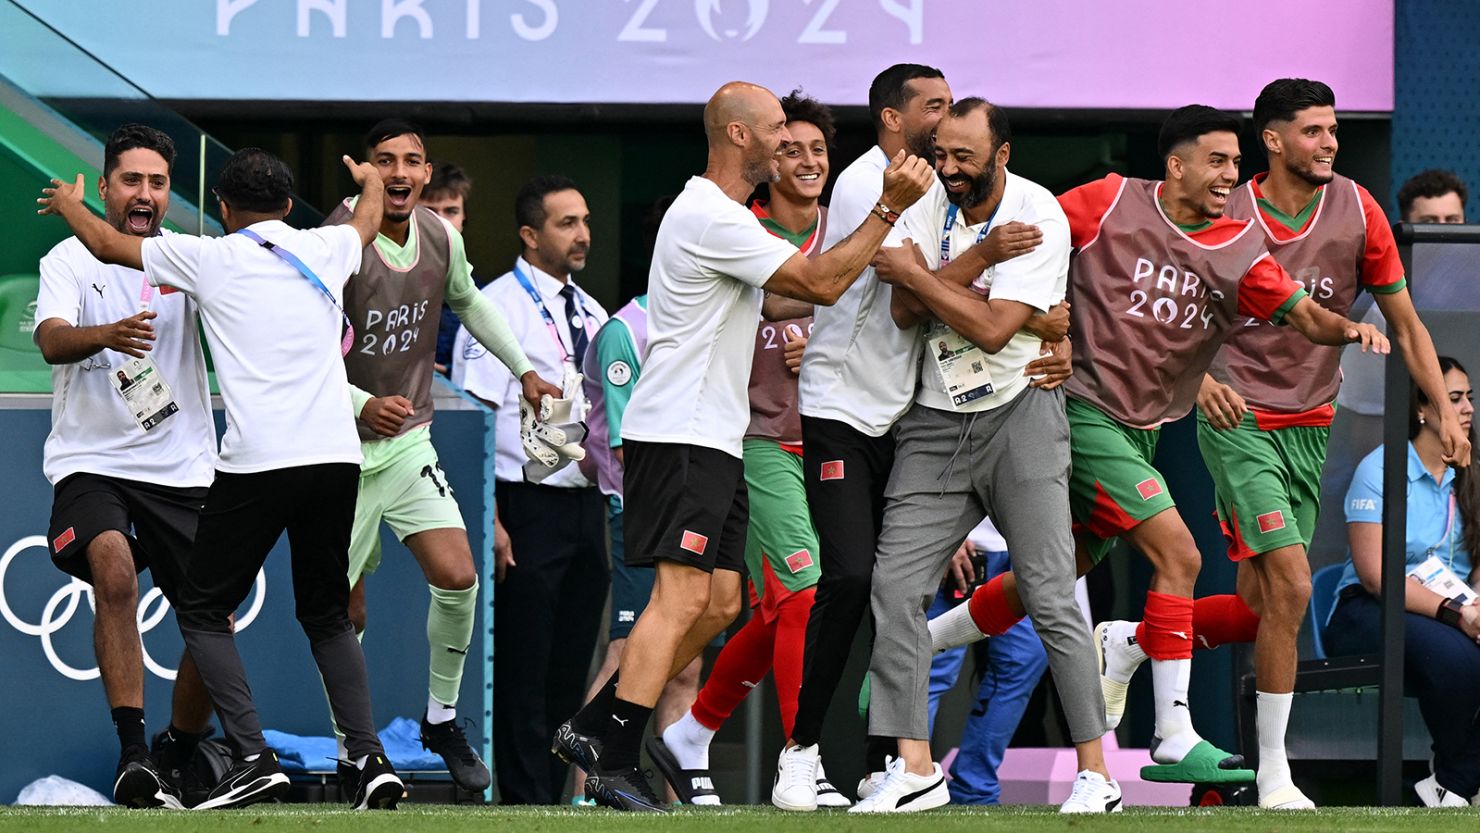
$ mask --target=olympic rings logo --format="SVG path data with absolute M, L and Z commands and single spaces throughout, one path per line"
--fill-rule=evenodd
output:
M 13 560 L 27 550 L 38 548 L 49 554 L 49 543 L 45 536 L 31 535 L 16 541 L 0 557 L 0 614 L 12 627 L 26 635 L 39 637 L 44 654 L 57 672 L 72 680 L 85 681 L 100 678 L 99 668 L 75 668 L 60 658 L 53 644 L 52 637 L 69 623 L 85 597 L 89 608 L 96 611 L 92 586 L 74 576 L 50 597 L 43 608 L 39 623 L 32 624 L 20 618 L 10 607 L 5 591 L 5 577 Z M 161 624 L 170 607 L 158 586 L 147 591 L 140 600 L 136 618 L 144 665 L 151 672 L 162 679 L 174 681 L 177 670 L 165 667 L 152 658 L 141 637 Z M 247 628 L 258 616 L 265 600 L 266 580 L 264 572 L 259 569 L 249 607 L 236 621 L 235 630 L 239 633 Z

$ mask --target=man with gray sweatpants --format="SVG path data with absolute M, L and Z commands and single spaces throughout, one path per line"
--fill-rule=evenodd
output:
M 925 614 L 948 560 L 975 525 L 990 514 L 1014 552 L 1018 589 L 1046 648 L 1079 758 L 1079 775 L 1063 812 L 1108 812 L 1119 808 L 1121 791 L 1106 771 L 1099 740 L 1105 729 L 1096 662 L 1085 623 L 1074 599 L 1075 553 L 1068 515 L 1069 436 L 1063 396 L 1051 379 L 1032 384 L 1023 372 L 1044 346 L 1040 339 L 1019 330 L 1033 312 L 1046 312 L 1065 297 L 1070 246 L 1067 220 L 1050 191 L 1008 171 L 1010 128 L 1002 111 L 977 97 L 958 101 L 937 128 L 937 173 L 946 190 L 938 199 L 925 198 L 906 214 L 876 261 L 881 278 L 895 285 L 894 315 L 901 327 L 925 321 L 926 356 L 915 403 L 899 423 L 872 588 L 872 609 L 878 627 L 871 664 L 870 734 L 899 738 L 899 755 L 879 789 L 853 809 L 858 812 L 900 812 L 938 807 L 949 800 L 940 768 L 931 760 L 928 725 L 928 680 L 933 648 Z M 1033 251 L 992 266 L 965 289 L 933 274 L 956 255 L 983 239 L 992 227 L 1015 222 L 1038 227 L 1043 242 Z

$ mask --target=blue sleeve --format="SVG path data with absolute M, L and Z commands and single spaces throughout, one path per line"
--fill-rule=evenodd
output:
M 1382 485 L 1383 475 L 1383 447 L 1379 446 L 1359 463 L 1355 470 L 1351 484 L 1347 492 L 1344 503 L 1347 522 L 1382 523 L 1383 493 Z

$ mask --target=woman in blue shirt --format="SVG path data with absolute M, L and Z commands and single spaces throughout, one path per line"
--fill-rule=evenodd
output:
M 1469 585 L 1479 576 L 1473 575 L 1472 553 L 1480 552 L 1480 472 L 1467 468 L 1451 468 L 1446 462 L 1437 425 L 1441 408 L 1453 408 L 1463 428 L 1472 438 L 1472 390 L 1466 370 L 1453 358 L 1439 357 L 1450 401 L 1435 404 L 1417 392 L 1411 403 L 1407 469 L 1407 521 L 1405 603 L 1405 692 L 1418 698 L 1423 718 L 1433 739 L 1433 774 L 1414 786 L 1426 806 L 1467 806 L 1480 790 L 1480 630 L 1480 605 L 1468 604 Z M 1323 640 L 1332 655 L 1370 654 L 1379 651 L 1381 574 L 1383 449 L 1381 445 L 1358 464 L 1345 501 L 1350 553 Z M 1427 561 L 1426 575 L 1436 562 L 1455 574 L 1465 589 L 1440 595 L 1413 575 Z

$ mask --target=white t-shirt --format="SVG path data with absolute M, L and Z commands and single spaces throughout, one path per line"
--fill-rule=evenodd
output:
M 559 387 L 563 377 L 563 355 L 574 356 L 569 327 L 564 325 L 565 299 L 559 294 L 565 284 L 519 257 L 515 265 L 529 278 L 556 324 L 560 345 L 555 344 L 538 308 L 510 270 L 480 291 L 499 308 L 539 376 Z M 458 329 L 452 350 L 451 381 L 496 407 L 495 442 L 495 478 L 501 481 L 523 482 L 523 466 L 528 459 L 520 440 L 520 417 L 518 401 L 522 396 L 522 384 L 498 358 L 486 350 L 464 326 Z M 577 296 L 584 311 L 586 337 L 591 340 L 609 316 L 596 300 L 577 285 Z M 575 488 L 593 485 L 573 464 L 547 477 L 541 485 Z
M 254 224 L 249 229 L 301 259 L 334 296 L 335 303 L 280 257 L 239 233 L 215 239 L 181 235 L 146 240 L 143 249 L 144 268 L 152 284 L 179 288 L 197 301 L 225 406 L 227 427 L 221 443 L 219 471 L 247 473 L 326 463 L 360 463 L 362 457 L 340 345 L 344 283 L 359 269 L 363 245 L 356 231 L 347 225 L 296 231 L 279 220 Z
M 991 267 L 977 280 L 977 286 L 988 288 L 989 298 L 1021 302 L 1044 312 L 1065 297 L 1070 256 L 1070 234 L 1066 216 L 1051 191 L 1006 170 L 1004 192 L 999 208 L 990 221 L 990 228 L 1016 221 L 1037 226 L 1045 239 L 1035 250 Z M 1040 354 L 1041 339 L 1020 331 L 996 354 L 987 354 L 986 364 L 995 392 L 955 409 L 943 383 L 933 349 L 925 353 L 916 403 L 941 410 L 987 411 L 1012 401 L 1030 382 L 1022 371 Z M 940 268 L 941 240 L 950 205 L 943 188 L 928 194 L 900 219 L 884 245 L 897 247 L 903 238 L 912 238 L 932 270 Z M 973 246 L 986 224 L 966 225 L 965 213 L 958 211 L 951 232 L 951 253 L 954 258 Z
M 841 421 L 870 436 L 881 436 L 905 413 L 914 398 L 920 358 L 919 328 L 899 329 L 895 324 L 890 311 L 892 287 L 878 281 L 873 269 L 868 267 L 833 306 L 816 306 L 813 330 L 803 357 L 799 382 L 800 412 L 806 416 Z M 835 180 L 823 250 L 830 249 L 857 229 L 880 200 L 884 173 L 890 161 L 877 144 L 847 167 Z M 945 193 L 935 180 L 920 203 Z
M 694 445 L 717 449 L 740 459 L 743 439 L 750 418 L 748 387 L 763 286 L 788 259 L 799 254 L 794 245 L 765 231 L 754 214 L 708 179 L 693 176 L 665 214 L 658 233 L 648 284 L 648 354 L 623 419 L 622 439 Z
M 74 236 L 56 245 L 40 262 L 40 282 L 35 322 L 58 319 L 78 328 L 106 325 L 139 313 L 145 291 L 150 295 L 148 308 L 158 316 L 150 321 L 157 337 L 148 355 L 169 387 L 179 410 L 147 433 L 135 421 L 110 379 L 131 357 L 107 348 L 78 362 L 53 366 L 52 428 L 44 447 L 44 474 L 53 485 L 71 474 L 84 472 L 172 487 L 203 487 L 211 485 L 215 463 L 215 438 L 204 359 L 199 340 L 196 305 L 184 293 L 162 292 L 146 284 L 143 272 L 99 262 Z

